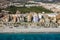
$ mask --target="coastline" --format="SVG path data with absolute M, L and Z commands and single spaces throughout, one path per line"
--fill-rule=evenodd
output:
M 60 28 L 21 28 L 23 29 L 19 28 L 0 28 L 0 33 L 60 33 Z

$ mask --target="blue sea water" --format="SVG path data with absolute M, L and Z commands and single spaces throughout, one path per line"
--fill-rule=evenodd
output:
M 0 33 L 0 40 L 60 40 L 60 33 Z

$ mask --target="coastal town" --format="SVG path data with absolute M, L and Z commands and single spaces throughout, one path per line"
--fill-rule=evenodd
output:
M 26 3 L 25 4 L 21 4 L 21 3 L 13 3 L 8 1 L 8 2 L 2 3 L 0 2 L 0 8 L 1 10 L 0 10 L 0 32 L 9 32 L 10 30 L 11 32 L 17 31 L 20 32 L 19 30 L 22 30 L 21 32 L 23 31 L 24 32 L 25 31 L 25 32 L 28 32 L 27 30 L 29 29 L 29 32 L 31 32 L 31 30 L 32 30 L 32 32 L 39 32 L 39 31 L 42 31 L 40 30 L 41 28 L 48 28 L 47 31 L 49 28 L 52 28 L 52 31 L 54 29 L 54 33 L 56 29 L 53 28 L 58 28 L 59 31 L 59 28 L 60 28 L 60 5 L 59 4 L 54 4 L 54 3 L 42 3 L 42 2 L 34 2 L 34 1 L 29 1 Z M 16 9 L 13 10 L 14 6 Z M 26 8 L 26 10 L 22 8 Z M 10 7 L 12 7 L 11 9 Z M 26 10 L 28 10 L 27 12 Z M 37 29 L 36 31 L 35 29 Z M 11 31 L 12 29 L 13 31 Z M 34 30 L 31 29 L 34 29 Z M 35 9 L 34 8 L 35 7 Z M 36 8 L 38 8 L 36 9 Z M 40 9 L 40 8 L 42 8 Z M 44 9 L 42 10 L 42 9 Z M 26 31 L 25 30 L 26 29 Z M 8 8 L 8 9 L 7 9 Z M 31 9 L 32 9 L 32 10 Z M 12 10 L 12 11 L 11 10 Z M 13 11 L 13 12 L 12 12 Z M 44 29 L 45 30 L 45 29 Z M 34 30 L 35 30 L 35 31 Z M 49 32 L 49 31 L 48 31 Z M 57 32 L 58 32 L 58 31 Z

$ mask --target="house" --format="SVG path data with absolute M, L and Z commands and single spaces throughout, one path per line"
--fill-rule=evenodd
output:
M 50 16 L 48 17 L 56 17 L 57 13 L 51 13 L 46 15 Z
M 58 14 L 57 16 L 56 14 L 56 19 L 58 24 L 60 24 L 60 14 Z
M 13 22 L 17 22 L 17 16 L 15 15 L 11 16 L 13 17 Z
M 9 16 L 8 15 L 4 15 L 3 19 L 2 17 L 3 21 L 4 22 L 8 22 L 9 18 Z
M 56 14 L 56 19 L 59 20 L 60 20 L 60 14 L 58 14 L 57 16 Z
M 38 14 L 36 13 L 34 13 L 33 16 L 33 22 L 38 22 L 39 18 Z
M 42 24 L 44 24 L 45 20 L 44 19 L 40 19 L 39 23 Z
M 56 21 L 56 17 L 57 13 L 52 13 L 50 14 L 46 14 L 50 17 L 50 21 L 53 23 L 56 23 L 57 19 Z
M 57 21 L 57 22 L 59 25 L 60 27 L 60 20 Z
M 43 14 L 39 13 L 38 12 L 39 19 L 41 19 Z
M 17 9 L 16 14 L 20 14 L 20 11 L 18 10 Z
M 27 16 L 27 21 L 30 22 L 32 21 L 32 16 L 33 18 L 32 13 L 29 13 Z

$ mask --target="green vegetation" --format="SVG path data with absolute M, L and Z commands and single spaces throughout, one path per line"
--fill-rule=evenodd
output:
M 13 6 L 10 6 L 8 7 L 4 10 L 11 11 L 9 12 L 13 14 L 14 13 L 15 14 L 17 10 L 17 7 Z
M 4 9 L 10 11 L 10 13 L 16 13 L 17 9 L 18 10 L 22 13 L 32 12 L 43 13 L 41 12 L 49 13 L 53 13 L 53 12 L 49 10 L 44 8 L 41 6 L 35 7 L 37 6 L 31 7 L 27 7 L 23 6 L 25 7 L 21 7 L 9 6 L 11 7 L 6 7 L 8 8 Z

